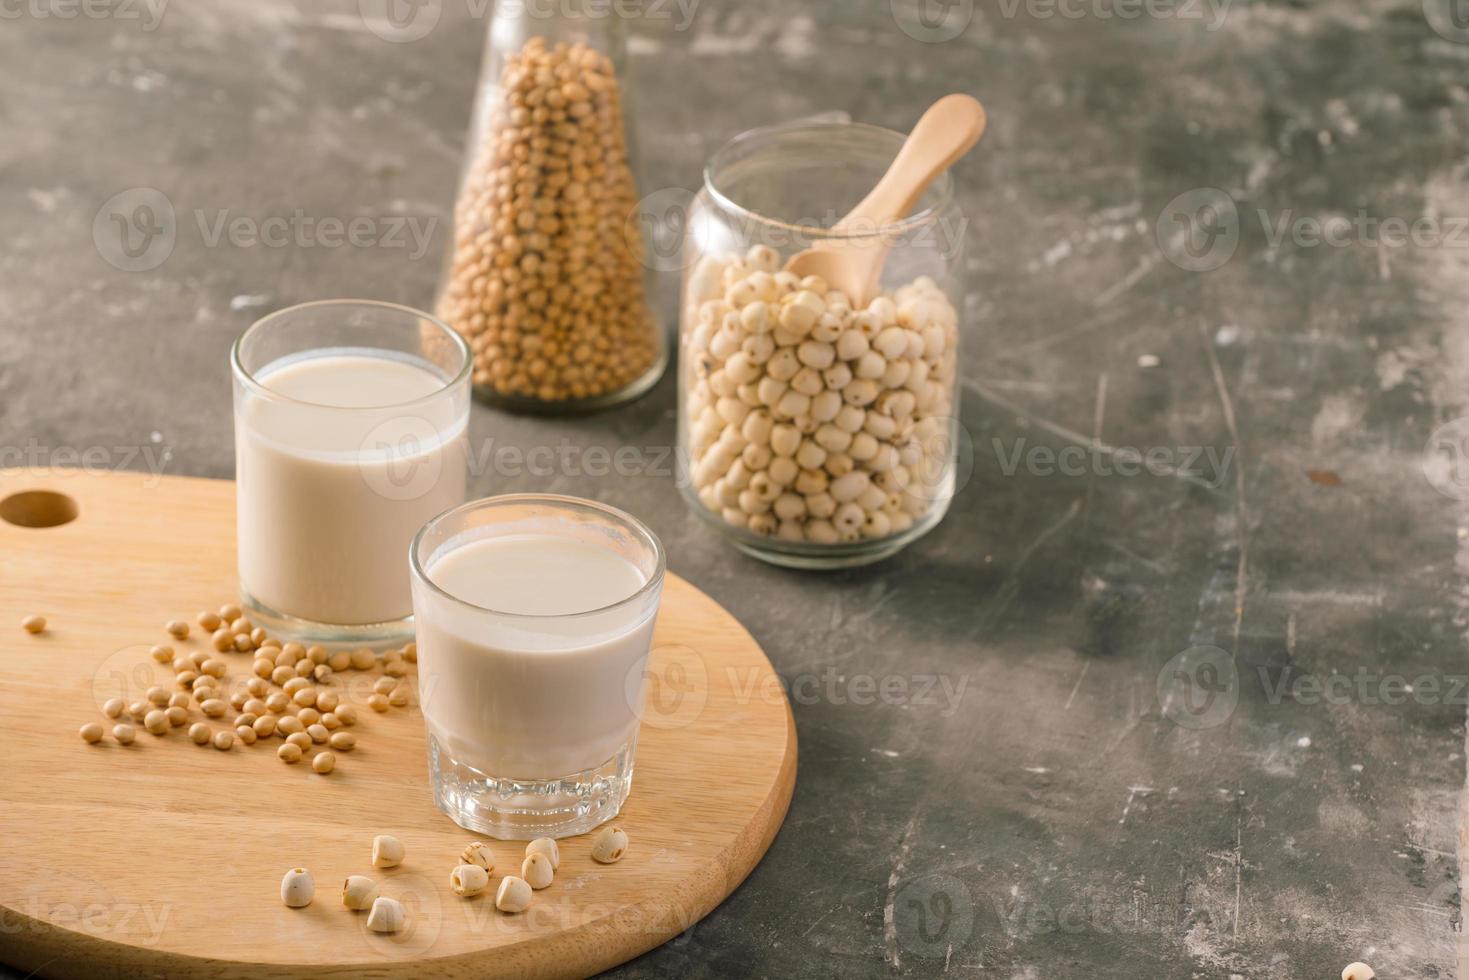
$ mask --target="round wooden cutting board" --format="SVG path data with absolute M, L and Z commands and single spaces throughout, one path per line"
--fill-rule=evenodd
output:
M 632 843 L 621 863 L 604 867 L 590 860 L 588 835 L 564 840 L 557 879 L 519 916 L 496 912 L 492 893 L 501 875 L 518 869 L 524 845 L 495 841 L 491 893 L 466 900 L 451 893 L 447 879 L 464 844 L 477 838 L 442 815 L 431 802 L 422 719 L 414 705 L 378 715 L 365 707 L 377 670 L 337 674 L 332 685 L 359 708 L 358 745 L 326 776 L 278 761 L 276 737 L 223 752 L 191 743 L 182 727 L 156 738 L 139 727 L 135 745 L 84 744 L 77 729 L 90 720 L 112 727 L 99 708 L 109 696 L 138 700 L 152 683 L 172 686 L 172 670 L 149 659 L 149 646 L 169 642 L 180 652 L 208 647 L 197 625 L 186 641 L 172 641 L 161 626 L 234 599 L 234 486 L 228 482 L 137 474 L 2 470 L 0 474 L 0 728 L 5 742 L 0 810 L 0 957 L 21 969 L 56 977 L 583 977 L 625 961 L 690 928 L 737 887 L 769 847 L 789 806 L 796 770 L 796 733 L 780 680 L 749 633 L 713 600 L 670 574 L 657 627 L 633 791 L 619 819 Z M 392 937 L 367 932 L 364 915 L 340 907 L 340 883 L 349 874 L 369 874 L 408 908 L 409 929 Z M 278 898 L 281 876 L 294 865 L 313 871 L 317 900 L 304 910 L 287 909 Z M 370 867 L 370 839 L 391 832 L 407 845 L 404 865 L 385 871 Z M 241 687 L 252 675 L 250 654 L 230 654 L 228 682 Z M 18 625 L 30 613 L 48 617 L 48 631 L 31 636 Z M 207 720 L 191 705 L 190 722 Z

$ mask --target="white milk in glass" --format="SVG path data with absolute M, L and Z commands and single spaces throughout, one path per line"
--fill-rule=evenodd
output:
M 463 500 L 466 482 L 466 414 L 462 401 L 445 393 L 446 379 L 429 365 L 409 355 L 375 349 L 341 348 L 292 354 L 253 372 L 263 393 L 246 389 L 237 413 L 238 548 L 242 590 L 269 611 L 321 624 L 358 625 L 396 621 L 412 613 L 408 552 L 414 533 L 431 518 Z
M 440 601 L 420 608 L 417 622 L 421 701 L 428 731 L 458 763 L 501 778 L 550 779 L 602 766 L 636 736 L 640 706 L 636 702 L 651 645 L 655 606 L 621 603 L 641 590 L 649 579 L 633 562 L 597 542 L 552 534 L 512 532 L 449 543 L 426 563 L 426 577 L 449 595 L 479 608 L 509 615 L 493 623 Z

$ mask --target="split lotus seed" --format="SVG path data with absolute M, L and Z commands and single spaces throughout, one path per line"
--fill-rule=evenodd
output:
M 607 864 L 614 863 L 620 860 L 625 853 L 629 843 L 627 835 L 619 826 L 610 825 L 603 828 L 594 840 L 592 846 L 591 855 L 597 862 Z
M 342 902 L 344 907 L 350 910 L 358 911 L 370 909 L 377 898 L 379 893 L 378 885 L 373 879 L 360 875 L 352 875 L 345 878 L 342 894 Z
M 521 868 L 521 876 L 533 889 L 538 890 L 548 887 L 554 881 L 554 870 L 549 859 L 545 854 L 538 852 L 528 854 L 524 859 Z
M 310 904 L 314 897 L 314 880 L 310 872 L 304 868 L 293 868 L 284 874 L 281 884 L 281 897 L 284 904 L 291 908 L 302 908 Z
M 404 845 L 396 838 L 390 835 L 379 835 L 373 838 L 372 847 L 372 863 L 374 867 L 385 868 L 394 867 L 402 863 L 405 853 Z
M 488 843 L 481 841 L 475 841 L 467 845 L 461 853 L 460 858 L 462 862 L 480 867 L 487 871 L 492 871 L 494 867 L 493 853 Z
M 521 912 L 528 908 L 532 899 L 532 890 L 530 885 L 522 879 L 514 876 L 506 876 L 502 881 L 497 891 L 495 903 L 497 908 L 502 912 L 511 913 Z
M 450 881 L 451 889 L 457 895 L 467 897 L 477 895 L 484 891 L 488 886 L 489 880 L 489 874 L 484 868 L 473 864 L 462 864 L 451 870 Z
M 406 921 L 406 913 L 402 905 L 395 900 L 384 896 L 380 896 L 374 900 L 368 915 L 367 926 L 370 930 L 380 933 L 391 933 L 399 931 Z

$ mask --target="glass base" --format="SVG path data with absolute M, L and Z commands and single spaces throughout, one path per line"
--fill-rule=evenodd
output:
M 475 384 L 472 389 L 476 399 L 493 407 L 517 414 L 553 416 L 570 416 L 593 413 L 629 402 L 648 392 L 661 378 L 668 363 L 667 343 L 660 355 L 643 374 L 628 384 L 611 392 L 587 398 L 550 401 L 523 396 L 504 394 L 486 385 Z
M 437 806 L 459 826 L 502 840 L 530 840 L 540 837 L 562 838 L 584 833 L 617 815 L 631 790 L 633 771 L 634 741 L 625 743 L 610 760 L 594 768 L 548 780 L 497 778 L 455 761 L 432 734 L 428 738 L 430 777 Z
M 241 589 L 241 605 L 255 625 L 264 627 L 270 635 L 285 640 L 313 644 L 351 645 L 381 648 L 400 645 L 413 640 L 415 633 L 414 618 L 410 615 L 397 620 L 380 623 L 353 625 L 322 624 L 281 613 L 265 605 Z
M 762 536 L 734 526 L 708 510 L 690 489 L 684 488 L 684 496 L 689 506 L 697 516 L 724 535 L 743 553 L 773 565 L 802 570 L 835 570 L 859 567 L 879 562 L 896 554 L 937 526 L 948 511 L 948 500 L 937 502 L 906 530 L 879 538 L 829 544 L 787 541 L 771 536 Z

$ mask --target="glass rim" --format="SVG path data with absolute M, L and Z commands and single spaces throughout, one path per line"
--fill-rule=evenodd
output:
M 796 233 L 808 239 L 838 241 L 869 239 L 920 227 L 935 220 L 953 202 L 954 184 L 950 169 L 941 173 L 929 187 L 938 191 L 939 199 L 932 205 L 900 219 L 882 224 L 876 228 L 850 232 L 835 232 L 831 228 L 786 221 L 761 213 L 736 202 L 719 187 L 715 174 L 730 162 L 728 158 L 740 149 L 788 134 L 805 131 L 844 130 L 892 144 L 895 157 L 908 135 L 888 128 L 860 122 L 806 119 L 758 127 L 740 133 L 727 141 L 710 157 L 703 170 L 703 187 L 722 209 L 762 224 Z
M 605 613 L 631 604 L 661 587 L 666 572 L 667 562 L 666 552 L 658 536 L 642 521 L 623 510 L 594 500 L 566 495 L 528 492 L 497 495 L 464 502 L 437 515 L 424 524 L 414 536 L 410 545 L 410 569 L 414 580 L 421 583 L 437 595 L 463 608 L 474 612 L 509 618 L 518 621 L 542 621 L 573 620 Z M 655 557 L 655 568 L 644 584 L 628 596 L 600 607 L 573 613 L 543 614 L 521 613 L 482 606 L 454 595 L 439 586 L 428 574 L 420 557 L 421 546 L 426 536 L 439 525 L 462 512 L 526 503 L 552 504 L 567 509 L 579 508 L 597 512 L 627 526 L 640 538 L 652 547 Z
M 410 408 L 433 400 L 468 380 L 473 367 L 473 354 L 467 342 L 456 330 L 434 315 L 408 306 L 384 301 L 363 299 L 328 299 L 311 301 L 290 305 L 258 319 L 237 337 L 231 346 L 230 361 L 233 375 L 254 394 L 272 401 L 344 413 L 372 412 L 387 409 Z M 403 315 L 430 322 L 454 343 L 462 362 L 458 371 L 432 392 L 407 401 L 358 406 L 340 406 L 308 401 L 282 394 L 265 386 L 242 363 L 242 348 L 247 339 L 259 330 L 266 329 L 276 321 L 304 311 L 325 307 L 361 307 Z

